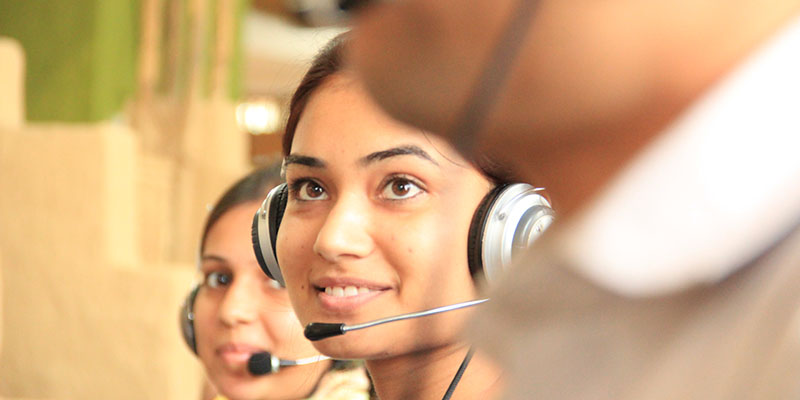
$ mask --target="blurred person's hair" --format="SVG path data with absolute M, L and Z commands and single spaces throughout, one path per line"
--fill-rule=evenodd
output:
M 264 199 L 270 189 L 281 183 L 281 166 L 279 162 L 274 164 L 254 170 L 231 186 L 219 199 L 211 210 L 206 221 L 201 238 L 200 247 L 201 255 L 204 249 L 206 239 L 209 231 L 221 216 L 225 214 L 230 209 L 242 204 L 254 201 L 260 201 Z

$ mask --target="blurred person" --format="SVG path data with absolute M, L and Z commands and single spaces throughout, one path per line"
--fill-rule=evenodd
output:
M 278 264 L 264 263 L 271 276 L 284 280 L 293 306 L 301 323 L 357 324 L 473 300 L 480 296 L 476 283 L 491 277 L 489 265 L 473 256 L 474 244 L 498 242 L 484 235 L 483 224 L 497 226 L 516 217 L 510 213 L 499 217 L 490 205 L 504 203 L 503 193 L 529 185 L 508 183 L 494 166 L 469 163 L 444 141 L 387 117 L 371 100 L 360 83 L 341 64 L 341 54 L 347 46 L 347 35 L 339 36 L 320 52 L 293 95 L 283 145 L 286 186 L 273 190 L 264 205 L 270 229 L 258 228 L 262 258 L 270 260 L 273 250 Z M 395 322 L 315 341 L 314 346 L 329 357 L 364 359 L 378 395 L 382 400 L 411 399 L 493 399 L 504 382 L 499 371 L 478 352 L 473 357 L 469 342 L 462 337 L 461 328 L 470 311 L 460 311 Z M 548 203 L 534 191 L 520 193 L 520 198 Z M 549 213 L 549 209 L 526 206 L 525 210 Z M 542 222 L 552 215 L 542 214 Z
M 507 398 L 724 399 L 799 398 L 800 390 L 800 160 L 794 154 L 800 142 L 800 4 L 799 0 L 624 1 L 405 0 L 371 5 L 357 19 L 350 61 L 375 101 L 397 119 L 439 134 L 470 158 L 487 155 L 510 165 L 519 176 L 546 185 L 563 218 L 527 255 L 492 294 L 492 302 L 479 312 L 471 331 L 508 372 Z
M 203 364 L 209 381 L 204 390 L 204 396 L 241 400 L 248 399 L 368 399 L 370 385 L 363 368 L 354 363 L 329 360 L 320 356 L 308 340 L 303 337 L 302 330 L 292 309 L 286 291 L 262 273 L 253 252 L 250 228 L 253 216 L 267 191 L 281 182 L 279 164 L 268 168 L 257 169 L 237 182 L 225 192 L 211 211 L 207 219 L 200 244 L 200 270 L 203 282 L 191 292 L 181 313 L 181 321 L 187 343 Z M 248 369 L 248 362 L 254 354 L 264 352 L 287 360 L 308 359 L 315 361 L 307 365 L 285 366 L 268 374 L 266 369 L 256 373 Z

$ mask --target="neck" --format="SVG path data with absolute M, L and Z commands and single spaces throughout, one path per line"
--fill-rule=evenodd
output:
M 368 360 L 366 364 L 377 393 L 381 400 L 417 399 L 424 400 L 438 400 L 443 397 L 468 351 L 469 347 L 466 343 L 456 343 L 413 353 L 384 359 Z M 501 377 L 499 370 L 476 352 L 466 369 L 451 399 L 458 400 L 491 398 L 499 392 Z

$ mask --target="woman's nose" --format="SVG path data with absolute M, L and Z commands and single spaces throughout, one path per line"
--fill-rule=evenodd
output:
M 223 324 L 231 327 L 240 324 L 245 324 L 250 323 L 258 319 L 258 304 L 260 296 L 260 292 L 258 288 L 253 286 L 252 282 L 246 279 L 235 279 L 225 292 L 219 312 L 219 317 Z
M 332 207 L 318 233 L 314 246 L 314 251 L 329 262 L 337 262 L 346 257 L 360 258 L 370 254 L 373 249 L 374 243 L 369 230 L 371 219 L 369 208 L 366 200 L 359 199 L 354 196 L 340 198 Z

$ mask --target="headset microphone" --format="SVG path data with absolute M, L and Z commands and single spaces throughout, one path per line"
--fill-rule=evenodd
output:
M 343 323 L 321 323 L 313 322 L 307 325 L 304 330 L 304 334 L 306 338 L 312 341 L 316 341 L 343 334 L 350 331 L 367 328 L 386 323 L 415 318 L 423 317 L 473 306 L 480 304 L 490 299 L 486 298 L 458 303 L 422 311 L 394 316 L 354 325 L 347 325 Z
M 310 364 L 330 359 L 330 357 L 322 355 L 295 360 L 283 360 L 267 352 L 260 352 L 252 354 L 248 361 L 247 366 L 248 370 L 252 375 L 257 376 L 278 372 L 281 367 L 303 365 Z

